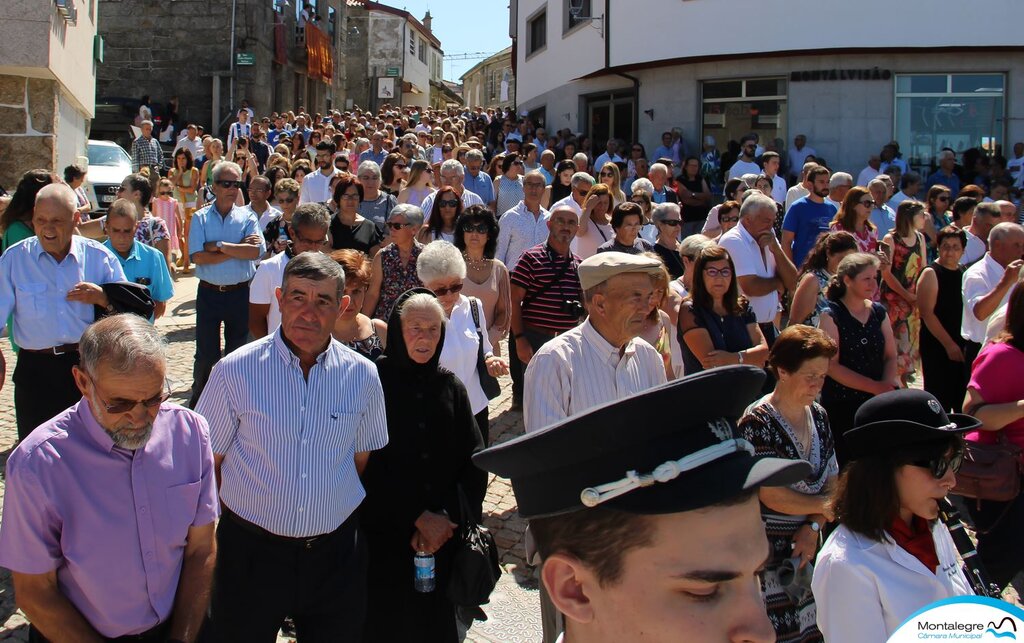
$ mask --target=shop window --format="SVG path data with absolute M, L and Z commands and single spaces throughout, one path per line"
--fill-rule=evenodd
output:
M 971 148 L 977 148 L 988 154 L 993 154 L 1004 142 L 1005 114 L 1005 76 L 1001 74 L 901 74 L 896 76 L 895 118 L 894 135 L 906 160 L 914 169 L 927 174 L 937 166 L 936 158 L 940 150 L 948 147 L 959 153 Z
M 527 44 L 526 55 L 529 56 L 545 48 L 546 44 L 546 11 L 542 11 L 529 19 L 527 23 L 527 33 L 528 37 Z
M 738 141 L 746 134 L 757 133 L 762 145 L 775 138 L 786 140 L 787 111 L 787 86 L 785 78 L 755 78 L 750 79 L 706 81 L 702 83 L 702 137 L 710 135 L 715 138 L 719 152 L 726 152 L 730 141 Z

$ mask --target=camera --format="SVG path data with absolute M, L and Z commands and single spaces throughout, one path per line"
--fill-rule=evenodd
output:
M 585 317 L 587 314 L 585 307 L 577 300 L 565 300 L 562 304 L 562 312 L 574 318 L 579 319 Z

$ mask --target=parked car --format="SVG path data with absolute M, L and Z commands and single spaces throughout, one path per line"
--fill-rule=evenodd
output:
M 110 205 L 117 197 L 117 190 L 124 178 L 132 173 L 130 156 L 122 147 L 113 142 L 101 140 L 88 140 L 88 169 L 86 179 L 87 185 L 91 187 L 90 196 L 92 203 L 92 215 L 97 216 L 105 214 Z

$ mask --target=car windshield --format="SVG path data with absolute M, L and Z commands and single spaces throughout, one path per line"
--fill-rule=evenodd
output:
M 88 159 L 90 165 L 107 166 L 131 166 L 131 159 L 124 150 L 116 146 L 110 146 L 88 145 Z

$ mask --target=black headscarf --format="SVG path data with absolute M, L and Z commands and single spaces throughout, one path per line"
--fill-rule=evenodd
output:
M 445 334 L 445 326 L 443 316 L 438 344 L 431 359 L 425 364 L 416 363 L 409 357 L 408 348 L 404 339 L 400 311 L 403 304 L 414 295 L 422 293 L 434 296 L 433 292 L 425 288 L 418 287 L 406 291 L 397 298 L 389 314 L 387 330 L 387 343 L 384 352 L 377 360 L 379 370 L 392 370 L 422 376 L 446 371 L 439 366 L 440 357 L 444 342 Z

